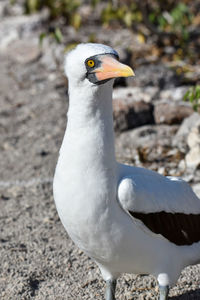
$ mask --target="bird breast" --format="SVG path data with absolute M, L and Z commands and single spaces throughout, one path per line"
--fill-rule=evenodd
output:
M 109 234 L 111 230 L 110 215 L 112 212 L 112 204 L 116 198 L 116 172 L 111 166 L 103 166 L 100 157 L 95 160 L 89 161 L 86 156 L 84 160 L 73 153 L 73 157 L 60 156 L 56 170 L 54 181 L 54 197 L 59 215 L 64 226 L 73 241 L 83 250 L 88 253 L 90 250 L 90 256 L 104 256 L 103 252 L 102 245 L 106 245 L 105 240 L 110 239 Z

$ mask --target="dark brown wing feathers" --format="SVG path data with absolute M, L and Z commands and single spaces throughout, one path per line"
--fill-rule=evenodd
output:
M 134 218 L 139 219 L 153 232 L 159 234 L 163 236 L 171 242 L 177 245 L 190 245 L 196 242 L 200 241 L 200 214 L 195 214 L 173 213 L 168 213 L 163 211 L 154 213 L 140 213 L 129 211 L 129 212 Z

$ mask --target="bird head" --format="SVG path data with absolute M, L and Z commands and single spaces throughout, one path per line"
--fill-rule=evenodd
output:
M 65 70 L 66 74 L 70 81 L 74 81 L 76 85 L 82 84 L 86 84 L 90 86 L 99 86 L 115 78 L 120 77 L 125 77 L 134 76 L 133 70 L 128 66 L 119 62 L 119 58 L 118 54 L 115 50 L 108 46 L 102 44 L 88 43 L 86 44 L 80 44 L 74 49 L 67 54 L 66 59 L 65 66 Z

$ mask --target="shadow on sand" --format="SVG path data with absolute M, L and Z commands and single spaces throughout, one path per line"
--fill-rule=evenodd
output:
M 170 297 L 169 300 L 200 300 L 200 289 L 195 289 L 197 290 L 190 291 L 183 294 L 179 296 Z

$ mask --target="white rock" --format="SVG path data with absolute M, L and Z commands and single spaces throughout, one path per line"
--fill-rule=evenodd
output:
M 139 87 L 128 87 L 124 88 L 118 88 L 114 89 L 113 94 L 113 100 L 118 99 L 123 99 L 128 103 L 134 101 L 140 101 L 151 102 L 151 101 L 155 96 L 158 92 L 158 88 L 156 87 L 141 88 Z
M 57 68 L 57 67 L 53 51 L 53 48 L 52 47 L 46 48 L 48 47 L 43 48 L 45 47 L 42 48 L 46 50 L 43 50 L 43 55 L 41 59 L 41 64 L 46 67 L 48 71 L 51 72 L 55 72 Z
M 199 124 L 200 124 L 200 114 L 196 113 L 193 113 L 192 115 L 187 118 L 185 118 L 175 136 L 173 140 L 173 146 L 177 146 L 178 144 L 181 148 L 182 146 L 182 144 L 186 146 L 186 143 L 188 135 L 191 131 L 191 129 Z
M 16 2 L 12 4 L 8 3 L 7 2 L 6 11 L 6 15 L 13 16 L 20 16 L 24 14 L 24 7 L 22 3 L 17 3 L 17 1 L 14 1 Z
M 200 146 L 196 146 L 192 148 L 186 156 L 185 159 L 186 159 L 186 163 L 187 167 L 194 169 L 196 169 L 200 164 Z
M 157 171 L 158 173 L 165 176 L 166 175 L 166 171 L 165 167 L 159 167 L 159 169 Z
M 123 149 L 127 148 L 136 149 L 142 147 L 150 148 L 155 146 L 156 145 L 162 146 L 169 145 L 171 144 L 171 140 L 176 130 L 177 126 L 160 125 L 161 126 L 150 125 L 146 125 L 121 133 L 116 139 L 116 149 L 119 150 L 124 151 Z
M 12 42 L 6 52 L 7 55 L 13 60 L 19 63 L 26 64 L 26 63 L 30 63 L 37 60 L 41 55 L 41 50 L 38 44 L 38 39 L 36 39 L 36 40 L 32 38 L 33 39 L 25 39 L 19 40 L 21 39 Z
M 187 138 L 187 145 L 189 146 L 190 150 L 187 154 L 185 158 L 187 167 L 196 169 L 200 164 L 200 122 L 199 124 L 192 128 Z
M 0 36 L 0 51 L 2 52 L 6 51 L 7 48 L 10 43 L 11 45 L 11 43 L 19 38 L 19 35 L 17 30 L 13 28 L 12 30 L 6 33 L 6 30 L 4 36 L 1 38 Z
M 35 14 L 30 16 L 14 16 L 3 19 L 0 24 L 0 51 L 6 51 L 6 49 L 9 45 L 12 42 L 20 37 L 25 36 L 30 36 L 30 32 L 38 28 L 44 20 L 45 21 L 48 17 L 48 13 L 45 9 L 45 11 L 43 11 L 39 14 Z
M 160 93 L 160 97 L 161 99 L 177 101 L 182 101 L 184 96 L 188 89 L 189 88 L 184 86 L 182 87 L 178 87 L 165 90 L 161 91 Z
M 186 163 L 184 159 L 183 159 L 179 162 L 178 167 L 179 171 L 181 172 L 185 172 L 186 168 Z
M 192 128 L 190 133 L 189 134 L 187 139 L 187 143 L 190 149 L 200 145 L 200 125 Z

